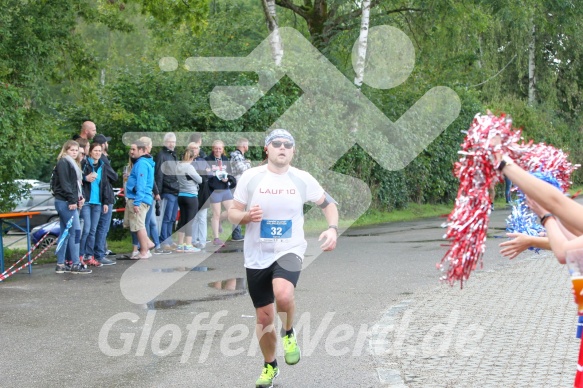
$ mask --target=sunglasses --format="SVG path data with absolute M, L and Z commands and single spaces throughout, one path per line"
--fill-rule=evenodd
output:
M 272 144 L 274 148 L 279 148 L 283 145 L 286 149 L 291 149 L 294 145 L 294 143 L 287 141 L 288 142 L 276 141 L 275 140 L 270 143 Z

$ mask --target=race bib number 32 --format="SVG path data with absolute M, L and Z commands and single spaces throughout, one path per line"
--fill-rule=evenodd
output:
M 292 237 L 292 220 L 262 220 L 261 222 L 260 237 L 261 241 L 274 241 L 284 239 L 288 239 Z

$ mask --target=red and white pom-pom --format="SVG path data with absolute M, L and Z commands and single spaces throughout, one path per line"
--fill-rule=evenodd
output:
M 543 143 L 534 144 L 530 143 L 518 145 L 509 149 L 509 156 L 520 166 L 525 170 L 531 172 L 551 172 L 562 188 L 565 193 L 571 185 L 571 177 L 573 173 L 580 165 L 574 165 L 569 162 L 567 153 L 550 145 Z
M 478 265 L 483 266 L 482 259 L 485 249 L 485 244 L 491 206 L 491 201 L 489 197 L 488 188 L 501 179 L 501 175 L 494 169 L 493 152 L 499 149 L 506 150 L 513 144 L 520 140 L 520 131 L 513 131 L 509 120 L 503 114 L 500 118 L 490 114 L 486 115 L 477 114 L 474 119 L 461 146 L 461 159 L 455 163 L 454 172 L 460 181 L 460 184 L 454 208 L 448 218 L 447 231 L 443 238 L 451 240 L 451 246 L 438 265 L 439 269 L 445 273 L 442 279 L 452 284 L 459 280 L 462 287 L 463 281 L 468 279 L 471 273 Z M 499 135 L 502 143 L 495 147 L 491 145 L 492 139 Z
M 527 143 L 517 144 L 521 139 L 521 131 L 512 129 L 511 122 L 504 114 L 498 117 L 490 114 L 484 115 L 476 114 L 459 152 L 462 156 L 454 166 L 454 172 L 460 183 L 454 209 L 448 218 L 447 231 L 443 238 L 451 240 L 451 246 L 438 265 L 438 269 L 446 273 L 441 277 L 451 285 L 459 280 L 462 288 L 463 281 L 468 279 L 472 271 L 483 264 L 483 257 L 491 207 L 488 189 L 494 183 L 502 180 L 502 174 L 495 170 L 493 153 L 499 151 L 510 156 L 520 166 L 527 171 L 551 171 L 565 192 L 570 185 L 572 172 L 580 165 L 572 165 L 567 159 L 567 154 L 552 146 L 541 143 L 537 144 Z M 491 140 L 499 135 L 501 140 L 500 144 L 493 146 Z

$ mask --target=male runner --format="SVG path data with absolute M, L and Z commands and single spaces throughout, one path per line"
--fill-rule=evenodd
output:
M 276 349 L 276 334 L 274 328 L 275 311 L 274 301 L 283 326 L 282 332 L 285 360 L 287 364 L 294 365 L 300 361 L 300 352 L 293 326 L 295 308 L 294 290 L 300 275 L 304 253 L 307 247 L 303 229 L 303 206 L 305 202 L 313 202 L 321 208 L 330 227 L 319 236 L 322 251 L 330 251 L 336 248 L 338 212 L 335 202 L 309 173 L 290 166 L 293 157 L 295 140 L 287 130 L 275 129 L 266 137 L 265 146 L 267 164 L 246 170 L 235 188 L 233 205 L 227 213 L 231 224 L 247 224 L 244 242 L 244 254 L 249 292 L 256 311 L 257 321 L 256 330 L 265 363 L 260 377 L 256 382 L 256 387 L 272 387 L 274 378 L 279 374 L 275 353 Z

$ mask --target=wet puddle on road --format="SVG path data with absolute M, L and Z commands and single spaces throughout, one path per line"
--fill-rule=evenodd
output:
M 193 299 L 173 299 L 152 301 L 146 304 L 146 309 L 151 310 L 174 309 L 190 305 L 198 302 L 217 301 L 225 300 L 248 294 L 247 293 L 246 278 L 233 278 L 229 279 L 208 283 L 208 287 L 224 291 L 235 291 L 233 292 L 227 292 L 214 295 L 210 295 L 206 297 Z
M 163 268 L 154 268 L 153 267 L 152 272 L 162 272 L 166 273 L 173 272 L 203 272 L 212 271 L 216 268 L 214 268 L 203 266 L 197 266 L 195 267 L 185 267 Z
M 243 248 L 230 248 L 226 249 L 224 248 L 220 248 L 213 253 L 242 253 L 244 252 Z

